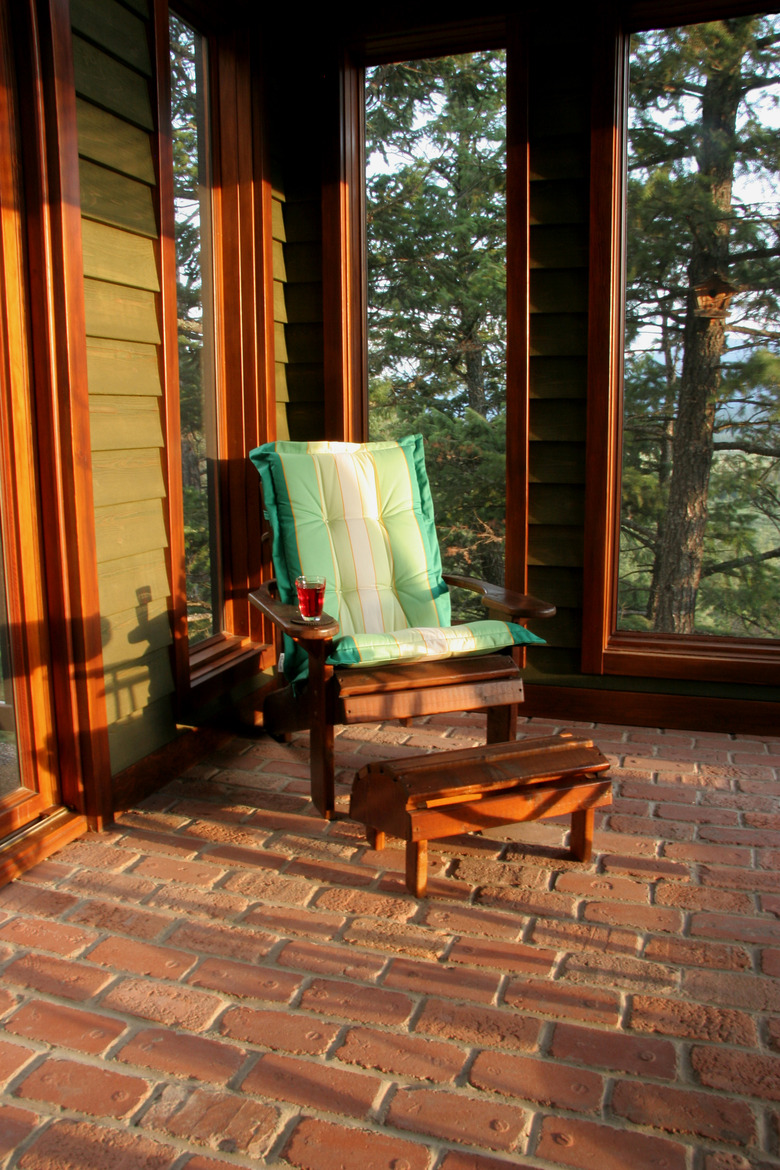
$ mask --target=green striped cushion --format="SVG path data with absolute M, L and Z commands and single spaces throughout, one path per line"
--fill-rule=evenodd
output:
M 519 625 L 493 620 L 485 620 L 449 627 L 399 629 L 391 633 L 359 634 L 337 638 L 334 642 L 334 651 L 328 660 L 332 665 L 347 666 L 370 665 L 424 659 L 432 660 L 471 654 L 487 653 L 513 644 L 530 643 L 543 643 L 543 640 Z
M 444 584 L 421 435 L 412 435 L 397 442 L 353 443 L 276 441 L 249 453 L 262 478 L 266 515 L 272 531 L 274 566 L 282 602 L 296 604 L 294 580 L 299 573 L 324 574 L 327 582 L 323 609 L 339 621 L 340 631 L 334 661 L 373 662 L 422 657 L 426 640 L 433 645 L 429 631 L 449 627 L 451 618 L 449 592 Z M 295 682 L 306 675 L 308 657 L 298 645 L 285 638 L 285 675 Z M 518 638 L 504 623 L 473 623 L 473 627 L 496 624 L 503 628 L 501 646 L 534 639 L 520 626 Z M 395 631 L 402 631 L 410 653 L 400 654 Z M 412 627 L 424 630 L 411 647 L 406 636 Z M 386 635 L 387 653 L 380 658 L 378 635 Z

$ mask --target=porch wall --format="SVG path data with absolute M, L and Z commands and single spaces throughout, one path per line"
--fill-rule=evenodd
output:
M 117 774 L 174 737 L 168 600 L 171 592 L 166 556 L 164 449 L 160 347 L 160 293 L 153 133 L 155 128 L 153 67 L 149 47 L 154 44 L 146 0 L 133 0 L 134 12 L 112 0 L 71 0 L 79 146 L 90 416 L 100 607 L 112 773 Z

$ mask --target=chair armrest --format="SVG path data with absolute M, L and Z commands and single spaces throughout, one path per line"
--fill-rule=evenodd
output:
M 522 594 L 489 583 L 483 580 L 452 574 L 443 574 L 443 580 L 450 586 L 465 589 L 480 595 L 484 606 L 490 611 L 511 618 L 534 619 L 552 617 L 556 612 L 556 606 L 530 595 Z
M 284 633 L 293 639 L 302 642 L 331 639 L 339 633 L 339 627 L 337 621 L 324 612 L 319 623 L 305 623 L 293 620 L 300 617 L 297 607 L 282 603 L 277 596 L 276 581 L 272 579 L 262 585 L 256 590 L 249 593 L 250 602 L 264 614 Z

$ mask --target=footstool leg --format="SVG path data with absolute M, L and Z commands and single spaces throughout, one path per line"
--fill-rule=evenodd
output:
M 572 855 L 576 860 L 586 862 L 590 860 L 592 852 L 594 821 L 594 810 L 591 808 L 572 812 L 570 839 L 570 847 Z
M 386 840 L 386 835 L 384 831 L 376 829 L 370 826 L 366 826 L 366 835 L 369 846 L 376 851 L 380 851 L 385 848 Z
M 417 842 L 413 841 L 407 841 L 406 850 L 406 887 L 412 895 L 418 898 L 425 897 L 427 890 L 428 848 L 427 840 Z

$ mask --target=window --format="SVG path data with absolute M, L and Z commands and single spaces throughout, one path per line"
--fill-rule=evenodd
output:
M 498 579 L 504 571 L 507 588 L 525 590 L 527 565 L 528 230 L 527 87 L 525 83 L 527 32 L 521 20 L 477 19 L 422 30 L 411 28 L 366 37 L 358 54 L 345 53 L 340 76 L 341 136 L 327 159 L 323 201 L 326 438 L 359 440 L 419 421 L 423 429 L 440 424 L 443 482 L 447 482 L 447 452 L 463 459 L 459 438 L 470 426 L 479 432 L 484 475 L 491 480 L 490 509 L 470 501 L 465 511 L 472 528 L 465 542 L 454 524 L 448 526 L 454 539 L 442 541 L 456 550 L 459 566 L 466 569 L 466 556 L 486 555 L 472 569 Z M 473 322 L 480 344 L 445 353 L 442 344 L 446 311 L 439 287 L 412 309 L 419 339 L 427 330 L 430 337 L 416 355 L 392 354 L 380 337 L 404 326 L 391 301 L 395 273 L 382 274 L 379 263 L 380 235 L 371 233 L 376 206 L 364 200 L 367 150 L 372 189 L 400 184 L 400 169 L 434 168 L 420 156 L 379 162 L 382 114 L 366 103 L 366 85 L 386 78 L 386 90 L 398 92 L 399 77 L 421 82 L 406 111 L 419 99 L 418 117 L 432 116 L 443 94 L 448 69 L 452 88 L 473 85 L 479 68 L 491 75 L 485 135 L 472 159 L 476 173 L 488 156 L 498 176 L 484 202 L 495 212 L 488 237 L 477 227 L 470 237 L 487 262 L 479 279 L 490 281 L 492 302 L 503 302 L 505 273 L 517 274 L 506 282 L 505 316 L 493 309 Z M 437 406 L 447 406 L 436 419 L 414 391 L 402 407 L 398 391 L 404 379 L 427 383 Z M 446 248 L 456 249 L 463 242 L 452 239 L 428 250 L 433 267 L 417 282 L 442 281 Z M 467 359 L 482 365 L 479 394 L 469 403 Z M 444 491 L 461 491 L 472 468 L 461 469 Z M 504 75 L 514 101 L 503 102 Z M 472 91 L 469 100 L 477 106 L 484 95 Z M 440 187 L 442 205 L 448 197 L 444 178 Z M 429 460 L 435 481 L 437 459 Z M 417 144 L 425 153 L 424 131 Z M 437 500 L 439 522 L 446 519 Z M 403 267 L 404 255 L 397 255 L 397 267 Z M 453 298 L 452 318 L 460 312 Z M 439 365 L 429 359 L 435 350 Z
M 218 508 L 218 437 L 215 375 L 214 300 L 211 239 L 212 226 L 209 117 L 207 96 L 206 41 L 196 30 L 172 13 L 170 19 L 171 83 L 171 109 L 177 284 L 178 357 L 187 620 L 190 647 L 222 630 Z
M 275 427 L 271 194 L 263 132 L 261 77 L 249 40 L 219 26 L 194 27 L 185 1 L 169 18 L 170 92 L 162 97 L 161 121 L 170 127 L 170 136 L 161 136 L 162 307 L 165 360 L 169 519 L 176 687 L 185 715 L 191 699 L 204 702 L 225 691 L 224 670 L 231 669 L 233 682 L 270 663 L 274 649 L 247 597 L 262 577 L 261 518 L 257 476 L 247 457 L 249 450 L 273 437 Z
M 590 599 L 591 632 L 585 643 L 584 669 L 755 682 L 777 681 L 780 664 L 780 365 L 776 260 L 779 250 L 776 154 L 767 146 L 777 135 L 780 88 L 780 18 L 745 16 L 636 32 L 622 46 L 627 98 L 623 112 L 625 156 L 622 162 L 606 139 L 598 140 L 593 164 L 598 200 L 598 168 L 607 161 L 613 187 L 605 206 L 623 205 L 624 232 L 612 225 L 613 282 L 623 289 L 622 305 L 607 318 L 603 287 L 592 286 L 591 381 L 591 472 L 589 517 L 602 507 L 606 526 L 594 542 L 590 573 L 600 580 Z M 611 435 L 607 459 L 597 468 L 596 435 Z M 611 386 L 611 395 L 599 395 L 597 378 Z M 603 547 L 605 569 L 600 573 L 595 558 Z
M 368 276 L 368 422 L 370 439 L 392 438 L 422 432 L 445 569 L 504 584 L 506 501 L 506 50 L 493 50 L 373 66 L 366 71 L 366 205 Z

